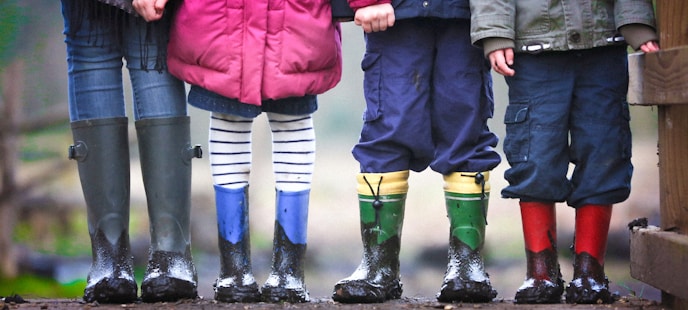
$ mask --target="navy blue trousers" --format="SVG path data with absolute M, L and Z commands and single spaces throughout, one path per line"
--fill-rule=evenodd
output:
M 366 103 L 364 122 L 359 141 L 352 151 L 363 173 L 381 173 L 407 170 L 422 171 L 428 167 L 444 175 L 455 172 L 468 172 L 489 171 L 500 163 L 500 156 L 494 149 L 498 142 L 498 137 L 488 129 L 487 120 L 493 116 L 494 108 L 490 70 L 481 50 L 471 45 L 469 36 L 470 24 L 468 20 L 420 19 L 398 20 L 394 26 L 382 32 L 366 34 L 366 52 L 362 62 Z
M 573 208 L 588 204 L 613 204 L 626 200 L 630 193 L 630 184 L 633 168 L 631 161 L 631 134 L 629 124 L 630 117 L 626 97 L 628 85 L 627 53 L 624 45 L 577 51 L 543 53 L 534 55 L 517 53 L 514 63 L 515 76 L 506 78 L 509 88 L 509 104 L 505 115 L 506 135 L 504 142 L 504 152 L 511 167 L 504 173 L 509 185 L 501 191 L 504 198 L 519 198 L 525 201 L 566 202 Z M 573 168 L 569 176 L 569 166 Z

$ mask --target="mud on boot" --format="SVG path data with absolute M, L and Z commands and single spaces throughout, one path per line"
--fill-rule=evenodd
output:
M 444 176 L 445 203 L 450 224 L 450 232 L 447 270 L 440 291 L 437 295 L 437 300 L 441 302 L 489 302 L 497 296 L 497 292 L 492 288 L 480 251 L 484 246 L 487 210 L 489 198 L 489 172 L 456 172 Z
M 84 291 L 83 300 L 87 302 L 112 303 L 122 304 L 135 302 L 137 299 L 137 288 L 132 267 L 133 263 L 128 244 L 128 235 L 124 232 L 115 244 L 110 247 L 104 244 L 109 244 L 102 232 L 95 233 L 94 252 L 94 260 L 87 281 L 87 285 Z
M 515 297 L 515 303 L 520 304 L 550 304 L 561 303 L 561 298 L 564 291 L 564 282 L 561 275 L 556 252 L 552 249 L 548 249 L 537 253 L 527 252 L 528 262 L 527 270 L 529 270 L 529 274 L 522 285 L 517 291 Z M 541 275 L 544 274 L 549 275 L 544 277 L 534 275 Z
M 195 270 L 189 254 L 185 255 L 176 252 L 156 251 L 151 254 L 147 268 L 141 287 L 141 299 L 145 302 L 158 302 L 175 301 L 183 299 L 194 299 L 198 297 L 197 292 L 197 278 Z
M 357 189 L 359 202 L 361 236 L 363 243 L 363 253 L 361 262 L 355 271 L 348 277 L 339 281 L 335 284 L 332 297 L 334 301 L 345 303 L 381 303 L 385 301 L 400 298 L 402 294 L 402 286 L 399 273 L 400 267 L 399 256 L 401 235 L 408 182 L 409 171 L 400 171 L 385 173 L 362 173 L 357 176 L 358 185 Z
M 390 300 L 401 298 L 403 290 L 399 275 L 399 267 L 398 252 L 400 240 L 396 235 L 370 251 L 365 251 L 364 256 L 361 263 L 351 276 L 341 280 L 335 284 L 332 300 L 343 303 L 380 303 Z
M 276 224 L 276 232 L 275 249 L 273 253 L 273 267 L 271 272 L 261 289 L 261 299 L 265 302 L 276 303 L 280 302 L 297 303 L 309 302 L 310 298 L 304 282 L 304 277 L 303 262 L 305 258 L 306 244 L 294 244 L 287 238 L 280 224 Z
M 497 292 L 491 285 L 488 274 L 485 272 L 483 260 L 478 251 L 473 251 L 465 245 L 458 247 L 463 249 L 458 251 L 454 250 L 450 250 L 450 261 L 440 291 L 437 295 L 437 300 L 441 302 L 454 302 L 456 301 L 474 303 L 482 303 L 489 302 L 497 296 Z
M 307 244 L 307 227 L 310 190 L 306 190 L 293 192 L 276 190 L 276 212 L 275 219 L 273 245 L 272 268 L 267 280 L 261 288 L 261 297 L 263 301 L 274 303 L 280 302 L 301 303 L 310 301 L 309 293 L 305 285 L 305 277 L 304 273 Z
M 220 274 L 213 286 L 215 294 L 214 299 L 221 302 L 234 303 L 242 303 L 257 302 L 261 300 L 260 291 L 252 272 L 250 253 L 249 215 L 248 185 L 240 188 L 226 188 L 215 184 L 215 199 L 217 216 L 218 238 L 218 244 L 220 252 Z
M 248 242 L 245 243 L 233 244 L 221 237 L 219 243 L 221 258 L 221 272 L 219 277 L 214 284 L 213 287 L 215 293 L 214 299 L 221 302 L 234 303 L 246 303 L 259 302 L 261 299 L 259 288 L 250 269 L 250 257 L 242 254 L 248 252 Z
M 77 161 L 78 172 L 87 210 L 87 220 L 92 252 L 92 264 L 88 276 L 83 298 L 87 302 L 114 303 L 129 303 L 137 300 L 137 288 L 133 271 L 133 259 L 130 249 L 128 230 L 129 226 L 130 178 L 130 168 L 128 136 L 128 121 L 126 117 L 111 118 L 81 120 L 72 122 L 71 126 L 74 142 L 69 148 L 68 157 Z
M 566 290 L 566 302 L 570 304 L 610 304 L 619 299 L 619 294 L 609 292 L 609 281 L 605 275 L 603 266 L 593 257 L 585 252 L 574 255 L 574 276 Z

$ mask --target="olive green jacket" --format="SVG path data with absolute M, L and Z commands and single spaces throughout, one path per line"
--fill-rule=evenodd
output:
M 523 52 L 536 53 L 544 51 L 557 51 L 578 50 L 624 43 L 624 39 L 634 49 L 651 40 L 656 40 L 654 11 L 651 0 L 580 0 L 574 1 L 552 0 L 470 0 L 471 12 L 471 37 L 473 44 L 485 48 L 485 56 L 496 49 L 514 48 L 514 52 Z

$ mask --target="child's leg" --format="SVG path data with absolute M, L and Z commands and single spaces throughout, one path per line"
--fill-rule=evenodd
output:
M 361 237 L 363 242 L 363 257 L 357 269 L 348 277 L 337 282 L 334 287 L 333 300 L 344 303 L 380 303 L 393 299 L 399 299 L 402 294 L 402 284 L 400 278 L 400 263 L 399 258 L 401 237 L 408 184 L 409 170 L 383 173 L 360 173 L 357 177 L 358 184 L 357 188 L 359 204 Z
M 567 289 L 567 302 L 576 303 L 595 303 L 600 300 L 605 303 L 612 303 L 617 296 L 609 292 L 608 281 L 604 274 L 604 257 L 612 205 L 626 200 L 630 193 L 630 183 L 633 169 L 631 161 L 632 150 L 629 110 L 625 98 L 627 90 L 627 53 L 624 46 L 589 49 L 576 54 L 583 60 L 576 68 L 577 80 L 570 117 L 571 129 L 571 160 L 575 165 L 571 178 L 573 190 L 566 203 L 576 208 L 575 254 L 574 261 L 574 277 Z
M 612 205 L 596 205 L 590 204 L 576 208 L 575 240 L 574 245 L 574 273 L 573 278 L 566 290 L 567 303 L 596 303 L 600 301 L 604 303 L 614 303 L 615 297 L 609 290 L 609 282 L 604 272 L 604 260 L 607 243 L 608 232 L 612 213 Z
M 221 258 L 221 269 L 220 274 L 215 284 L 215 299 L 224 302 L 255 302 L 260 300 L 260 293 L 252 273 L 250 255 L 248 187 L 251 165 L 251 133 L 253 119 L 219 113 L 212 113 L 210 123 L 209 148 L 211 167 L 215 191 L 218 232 L 218 242 Z
M 272 270 L 266 282 L 262 288 L 263 300 L 270 302 L 309 302 L 309 296 L 304 283 L 304 266 L 307 238 L 307 226 L 309 198 L 315 155 L 315 134 L 311 115 L 302 115 L 296 116 L 267 112 L 272 134 L 273 156 L 273 165 L 276 184 L 276 215 L 273 248 L 273 265 Z
M 487 211 L 490 191 L 489 180 L 489 172 L 457 172 L 444 176 L 445 183 L 444 187 L 447 213 L 450 221 L 450 237 L 447 270 L 437 300 L 444 302 L 489 302 L 497 296 L 497 292 L 492 288 L 481 254 L 485 239 L 485 230 L 487 223 Z
M 515 296 L 516 303 L 560 303 L 564 287 L 559 265 L 556 244 L 557 240 L 556 227 L 556 213 L 554 203 L 536 202 L 529 202 L 521 201 L 520 206 L 525 247 L 526 251 L 527 269 L 526 280 L 518 290 Z

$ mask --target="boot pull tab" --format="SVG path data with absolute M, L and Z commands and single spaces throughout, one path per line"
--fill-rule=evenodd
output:
M 383 176 L 380 176 L 379 182 L 377 188 L 377 192 L 373 190 L 372 186 L 365 176 L 363 176 L 364 181 L 365 181 L 369 188 L 374 199 L 372 205 L 375 210 L 378 211 L 383 207 L 383 202 L 379 200 L 380 192 L 380 186 L 382 182 Z
M 475 183 L 481 186 L 481 195 L 482 211 L 485 223 L 485 225 L 488 225 L 487 221 L 486 202 L 485 186 L 486 184 L 484 175 L 480 172 L 477 172 L 474 177 Z
M 202 158 L 203 153 L 202 148 L 200 144 L 198 144 L 191 147 L 186 148 L 183 152 L 184 154 L 183 159 L 187 162 L 194 158 Z
M 83 161 L 86 157 L 88 150 L 86 144 L 81 141 L 78 141 L 74 144 L 70 145 L 68 149 L 68 159 L 76 160 L 79 161 Z

